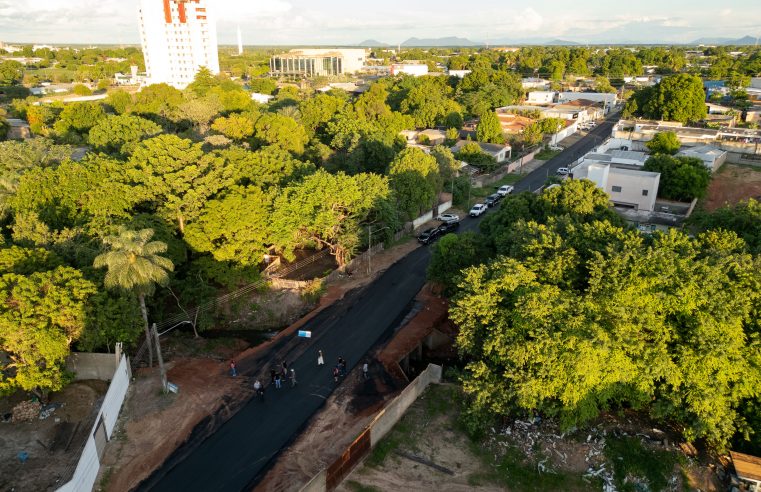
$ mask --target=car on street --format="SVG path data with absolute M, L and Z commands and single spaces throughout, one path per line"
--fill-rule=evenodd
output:
M 439 236 L 441 232 L 438 227 L 434 227 L 424 230 L 418 237 L 418 241 L 425 245 L 429 244 L 435 240 Z
M 453 232 L 458 229 L 460 224 L 459 221 L 454 221 L 452 222 L 445 222 L 438 226 L 438 234 L 442 236 Z
M 443 222 L 447 223 L 458 222 L 460 221 L 460 217 L 458 215 L 449 213 L 445 213 L 438 216 L 436 219 Z
M 502 187 L 501 185 L 497 191 L 498 194 L 504 197 L 505 196 L 512 193 L 514 189 L 515 188 L 511 185 L 503 185 Z
M 496 206 L 498 202 L 502 199 L 502 195 L 498 194 L 499 193 L 495 193 L 490 195 L 485 198 L 485 203 L 488 207 L 492 207 Z
M 570 174 L 570 169 L 565 167 L 560 167 L 556 172 L 557 175 L 562 176 L 566 176 Z
M 470 217 L 477 217 L 485 213 L 486 212 L 488 208 L 485 204 L 482 203 L 478 203 L 473 206 L 469 212 Z

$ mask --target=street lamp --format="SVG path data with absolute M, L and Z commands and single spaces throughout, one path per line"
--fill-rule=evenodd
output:
M 368 228 L 368 275 L 371 274 L 372 268 L 371 269 L 372 246 L 372 234 L 373 232 L 371 224 Z M 388 225 L 374 231 L 379 232 L 385 229 L 389 229 Z

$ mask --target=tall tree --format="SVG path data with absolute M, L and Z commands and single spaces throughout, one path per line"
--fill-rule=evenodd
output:
M 88 142 L 98 150 L 109 153 L 118 152 L 128 154 L 133 146 L 144 139 L 161 133 L 162 129 L 159 125 L 147 119 L 132 115 L 110 115 L 95 124 L 89 131 Z
M 504 134 L 497 114 L 493 111 L 487 111 L 481 115 L 479 122 L 476 129 L 476 137 L 479 142 L 486 142 L 490 143 L 501 144 L 505 142 Z
M 441 187 L 441 181 L 439 173 L 439 167 L 435 157 L 426 154 L 418 148 L 410 147 L 399 153 L 389 166 L 389 176 L 398 207 L 408 220 L 412 220 L 419 215 L 421 211 L 432 207 Z
M 149 352 L 149 361 L 152 367 L 153 353 L 149 327 L 148 313 L 144 297 L 154 292 L 156 284 L 164 286 L 169 283 L 169 272 L 174 270 L 173 262 L 161 255 L 167 251 L 166 243 L 151 240 L 154 234 L 152 229 L 145 229 L 137 231 L 122 229 L 118 235 L 104 237 L 103 242 L 109 250 L 97 256 L 92 264 L 96 268 L 108 268 L 103 284 L 110 289 L 119 289 L 136 294 L 140 305 Z
M 216 154 L 203 152 L 201 145 L 174 135 L 165 134 L 145 140 L 134 148 L 126 174 L 132 182 L 138 185 L 138 194 L 143 200 L 156 204 L 159 214 L 167 220 L 177 222 L 180 233 L 184 232 L 186 223 L 196 217 L 207 199 L 228 184 L 233 170 Z
M 675 132 L 672 132 L 659 132 L 655 134 L 651 140 L 646 143 L 646 146 L 651 153 L 656 154 L 661 154 L 674 155 L 679 151 L 681 144 Z

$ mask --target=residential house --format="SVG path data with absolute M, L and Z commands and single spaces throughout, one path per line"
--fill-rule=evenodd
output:
M 608 194 L 612 203 L 616 205 L 648 212 L 654 212 L 660 177 L 660 173 L 645 171 L 628 166 L 616 164 L 599 160 L 590 155 L 572 169 L 572 179 L 589 179 Z
M 546 79 L 533 77 L 522 78 L 522 87 L 525 89 L 537 89 L 540 91 L 547 91 L 550 87 L 550 81 Z
M 591 101 L 603 103 L 606 114 L 610 109 L 610 108 L 616 104 L 617 100 L 617 93 L 583 92 L 559 92 L 557 100 L 560 103 L 565 103 L 579 99 L 583 99 Z
M 448 70 L 448 75 L 451 76 L 457 77 L 461 79 L 472 72 L 471 70 Z
M 476 142 L 484 153 L 488 154 L 495 158 L 496 162 L 501 163 L 510 159 L 511 155 L 511 146 L 506 144 L 494 144 L 482 142 Z M 459 152 L 463 146 L 471 142 L 466 140 L 459 140 L 450 150 L 454 153 Z
M 688 147 L 680 151 L 677 155 L 688 157 L 694 157 L 702 160 L 705 166 L 713 172 L 719 169 L 720 167 L 726 160 L 728 152 L 726 151 L 711 145 L 701 145 L 703 146 Z
M 540 105 L 549 104 L 556 102 L 556 92 L 552 91 L 533 91 L 528 93 L 528 96 L 526 102 L 528 104 L 536 104 Z
M 405 74 L 411 75 L 416 77 L 420 76 L 427 75 L 429 70 L 427 64 L 403 63 L 398 63 L 390 65 L 389 70 L 392 76 L 396 75 Z

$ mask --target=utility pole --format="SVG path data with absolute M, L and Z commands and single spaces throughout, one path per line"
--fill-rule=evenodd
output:
M 167 378 L 162 356 L 160 343 L 159 336 L 155 322 L 152 327 L 152 330 L 157 350 L 157 357 L 159 365 L 161 381 L 162 385 L 162 390 L 165 394 L 167 391 Z
M 368 245 L 368 276 L 372 271 L 371 261 L 372 255 L 372 228 L 371 224 L 368 228 L 368 238 L 369 236 Z M 374 232 L 378 232 L 389 228 L 388 226 L 384 226 L 384 227 L 377 230 Z

